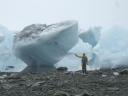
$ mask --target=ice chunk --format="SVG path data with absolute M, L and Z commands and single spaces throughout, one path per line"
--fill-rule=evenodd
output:
M 101 28 L 99 27 L 94 27 L 96 28 L 92 28 L 87 31 L 85 31 L 81 32 L 79 36 L 83 41 L 87 43 L 87 42 L 93 46 L 94 47 L 96 45 L 100 38 L 100 32 Z
M 78 39 L 78 25 L 77 21 L 66 21 L 61 23 L 53 24 L 48 26 L 44 25 L 33 25 L 29 26 L 15 36 L 14 44 L 15 52 L 16 56 L 17 56 L 20 58 L 29 65 L 42 65 L 46 67 L 52 66 L 51 67 L 65 56 L 70 49 L 77 43 Z
M 99 59 L 99 63 L 98 61 L 96 64 L 100 64 L 100 68 L 114 68 L 120 66 L 126 66 L 126 65 L 128 66 L 128 40 L 127 35 L 128 37 L 128 29 L 121 27 L 117 26 L 119 27 L 113 27 L 107 30 L 105 30 L 101 33 L 101 37 L 100 40 L 97 45 L 94 49 L 94 51 L 97 55 Z
M 4 36 L 2 32 L 0 30 L 0 43 L 4 40 Z
M 34 38 L 38 38 L 38 36 L 39 36 L 42 31 L 43 33 L 44 28 L 45 30 L 47 26 L 45 25 L 47 24 L 33 24 L 29 26 L 28 26 L 23 29 L 23 31 L 19 32 L 17 32 L 18 38 L 15 38 L 14 42 L 15 40 L 15 42 L 20 41 L 24 39 L 25 40 L 26 39 L 33 40 Z
M 13 41 L 12 43 L 13 38 L 13 34 L 10 32 L 12 31 L 10 31 L 6 28 L 0 25 L 0 33 L 3 37 L 2 41 L 3 40 L 4 41 L 0 43 L 0 49 L 3 49 L 5 48 L 5 45 L 7 49 L 11 49 L 12 47 L 12 45 Z M 2 51 L 3 50 L 1 50 L 1 51 Z
M 16 57 L 14 56 L 16 55 L 12 55 L 14 54 L 10 51 L 6 50 L 1 53 L 0 54 L 0 71 L 3 72 L 21 72 L 27 65 L 22 61 Z M 15 68 L 8 68 L 8 66 L 12 66 Z
M 13 33 L 6 28 L 2 26 L 0 26 L 0 33 L 2 33 L 4 37 L 3 41 L 0 43 L 0 71 L 5 72 L 19 72 L 25 68 L 26 66 L 26 64 L 22 61 L 15 57 L 15 55 L 13 53 L 12 47 L 13 49 L 13 43 L 12 45 L 13 41 Z M 6 67 L 8 66 L 13 66 L 15 67 L 10 69 Z
M 92 58 L 92 53 L 93 55 L 92 50 L 92 46 L 90 44 L 86 43 L 84 43 L 80 38 L 79 41 L 69 52 L 64 58 L 57 63 L 56 62 L 56 67 L 67 67 L 69 71 L 74 71 L 81 70 L 81 59 L 75 56 L 75 54 L 81 55 L 81 57 L 83 53 L 86 53 L 87 56 L 89 60 L 89 62 Z M 92 65 L 90 64 L 89 63 L 90 66 L 88 66 L 87 67 L 88 70 L 92 70 L 92 68 L 90 67 Z

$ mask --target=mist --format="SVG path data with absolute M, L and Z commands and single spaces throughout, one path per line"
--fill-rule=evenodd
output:
M 17 31 L 21 30 L 26 26 L 31 24 L 40 23 L 45 24 L 43 23 L 51 24 L 55 22 L 58 22 L 68 20 L 76 20 L 78 21 L 81 28 L 87 30 L 89 29 L 87 28 L 98 26 L 109 27 L 115 25 L 123 26 L 127 26 L 128 24 L 128 10 L 127 12 L 128 6 L 128 1 L 126 0 L 53 0 L 28 0 L 1 0 L 0 3 L 0 24 L 1 24 L 5 26 L 10 30 Z

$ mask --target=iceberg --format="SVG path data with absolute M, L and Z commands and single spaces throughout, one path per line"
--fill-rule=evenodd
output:
M 24 28 L 21 32 L 19 32 L 15 33 L 15 35 L 6 28 L 0 26 L 0 38 L 1 42 L 0 43 L 0 71 L 5 72 L 19 72 L 26 68 L 25 70 L 23 70 L 35 72 L 33 71 L 43 71 L 49 69 L 49 68 L 60 67 L 65 66 L 63 67 L 68 67 L 69 71 L 76 71 L 81 69 L 81 59 L 78 58 L 74 56 L 75 53 L 79 55 L 83 55 L 81 54 L 85 52 L 89 60 L 89 64 L 87 67 L 88 70 L 103 69 L 109 68 L 108 69 L 125 66 L 128 66 L 128 59 L 127 61 L 128 55 L 128 40 L 127 38 L 128 34 L 128 30 L 127 28 L 119 27 L 113 27 L 106 30 L 107 29 L 94 28 L 89 30 L 89 31 L 81 33 L 78 32 L 78 22 L 76 21 L 66 21 L 64 22 L 49 25 L 43 24 L 33 24 Z M 28 64 L 27 68 L 26 67 Z
M 114 26 L 116 27 L 113 27 L 109 29 L 102 31 L 100 40 L 99 40 L 98 44 L 94 47 L 93 51 L 99 59 L 98 62 L 95 62 L 95 59 L 94 61 L 95 65 L 100 66 L 98 67 L 102 69 L 105 68 L 103 69 L 109 68 L 109 69 L 118 67 L 119 66 L 128 66 L 128 40 L 127 35 L 128 37 L 128 29 L 126 28 L 125 28 L 118 26 Z
M 64 57 L 68 52 L 78 41 L 78 22 L 76 21 L 67 21 L 63 22 L 50 25 L 40 24 L 34 24 L 29 26 L 25 28 L 20 32 L 15 35 L 14 42 L 14 47 L 15 55 L 25 62 L 29 67 L 33 67 L 29 69 L 34 71 L 37 67 L 37 69 L 42 67 L 43 68 L 54 67 L 55 62 L 56 63 Z
M 95 27 L 93 28 L 92 28 L 87 31 L 82 31 L 79 35 L 80 38 L 86 43 L 88 43 L 92 45 L 93 47 L 96 46 L 96 45 L 98 42 L 100 38 L 101 33 L 100 35 L 101 29 L 101 27 Z
M 26 66 L 26 64 L 19 59 L 13 54 L 13 49 L 12 51 L 13 47 L 13 35 L 11 31 L 10 31 L 6 28 L 2 26 L 0 26 L 0 34 L 3 34 L 0 36 L 4 36 L 2 38 L 4 39 L 0 39 L 3 41 L 0 43 L 0 71 L 3 72 L 19 72 L 23 70 Z M 8 67 L 8 66 L 14 66 L 9 68 Z
M 0 32 L 0 43 L 4 40 L 4 36 L 2 32 Z
M 8 29 L 1 25 L 0 26 L 0 41 L 1 41 L 0 45 L 1 49 L 4 45 L 5 48 L 5 44 L 7 49 L 13 48 L 12 47 L 12 45 L 13 41 L 12 43 L 13 38 L 12 34 Z M 6 40 L 6 38 L 7 38 L 7 39 Z M 4 48 L 3 47 L 3 49 L 4 49 Z
M 75 54 L 77 54 L 81 56 L 82 56 L 83 53 L 85 53 L 89 60 L 89 62 L 92 58 L 92 53 L 93 55 L 92 50 L 92 46 L 90 44 L 86 43 L 84 43 L 80 38 L 78 42 L 72 49 L 70 49 L 67 55 L 61 60 L 54 65 L 58 68 L 59 67 L 67 67 L 68 69 L 68 71 L 74 71 L 81 70 L 81 58 L 76 57 Z M 90 63 L 88 67 L 87 65 L 87 69 L 89 70 L 92 70 L 92 67 L 89 67 L 93 64 Z
M 84 40 L 79 39 L 79 41 L 69 52 L 65 57 L 56 64 L 56 67 L 61 67 L 59 66 L 68 67 L 69 71 L 73 71 L 80 70 L 81 68 L 81 60 L 73 55 L 76 53 L 80 55 L 82 55 L 82 53 L 86 53 L 87 56 L 89 60 L 89 63 L 87 67 L 88 70 L 94 70 L 105 69 L 109 69 L 121 67 L 128 67 L 128 37 L 127 39 L 128 33 L 128 29 L 118 26 L 116 27 L 112 27 L 107 29 L 103 29 L 100 34 L 100 37 L 98 41 L 94 47 L 89 43 L 85 42 L 82 41 Z M 90 38 L 92 41 L 91 37 L 90 35 Z M 88 40 L 89 42 L 89 37 Z

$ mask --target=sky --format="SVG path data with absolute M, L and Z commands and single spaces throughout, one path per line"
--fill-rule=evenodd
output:
M 22 30 L 25 26 L 36 23 L 40 23 L 45 24 L 43 23 L 49 24 L 58 22 L 66 20 L 78 20 L 80 28 L 85 29 L 96 26 L 101 26 L 105 27 L 118 25 L 123 26 L 128 26 L 128 0 L 0 0 L 0 24 L 6 27 L 10 30 Z

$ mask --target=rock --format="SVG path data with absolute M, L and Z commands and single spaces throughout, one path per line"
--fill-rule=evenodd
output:
M 3 84 L 3 86 L 2 87 L 7 90 L 11 89 L 13 86 L 8 84 Z
M 69 69 L 66 67 L 60 67 L 55 70 L 59 71 L 67 71 Z
M 89 93 L 88 91 L 84 91 L 82 94 L 78 95 L 75 96 L 94 96 L 94 95 Z
M 1 77 L 0 75 L 0 79 L 3 79 L 7 77 L 6 73 L 5 75 L 4 73 Z
M 107 77 L 107 75 L 103 74 L 102 77 Z
M 72 73 L 68 71 L 64 73 L 67 75 L 70 75 Z
M 45 81 L 40 81 L 42 82 L 37 82 L 32 85 L 32 87 L 36 87 L 41 85 L 45 83 Z
M 0 79 L 4 79 L 5 77 L 4 76 L 0 76 Z
M 108 87 L 107 90 L 110 91 L 119 91 L 119 88 L 117 87 Z
M 7 82 L 5 81 L 7 80 L 4 79 L 0 80 L 0 84 Z
M 125 69 L 121 71 L 118 73 L 122 75 L 128 74 L 128 69 Z
M 15 79 L 13 80 L 23 79 L 19 76 L 9 76 L 5 78 L 8 79 Z
M 59 91 L 57 92 L 52 96 L 70 96 L 67 92 L 61 91 Z
M 114 77 L 115 76 L 118 76 L 120 74 L 117 72 L 113 72 Z

